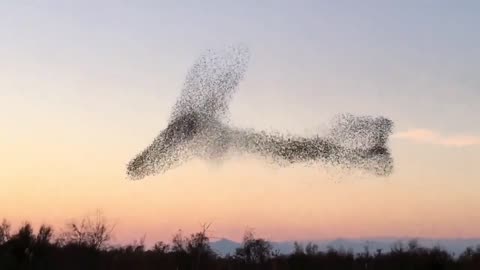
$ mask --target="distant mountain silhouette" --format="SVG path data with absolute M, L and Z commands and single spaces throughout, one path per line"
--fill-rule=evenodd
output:
M 413 238 L 361 238 L 357 239 L 340 238 L 332 240 L 302 241 L 296 241 L 304 246 L 309 242 L 318 245 L 320 251 L 325 251 L 330 248 L 341 249 L 348 251 L 350 250 L 354 253 L 364 252 L 367 247 L 370 252 L 374 253 L 380 249 L 384 252 L 389 252 L 394 244 L 401 242 L 404 248 L 408 248 L 408 242 Z M 448 252 L 456 256 L 463 252 L 468 247 L 474 247 L 480 245 L 480 238 L 449 239 L 443 238 L 417 238 L 419 246 L 430 248 L 438 246 L 443 248 Z M 212 249 L 218 254 L 222 256 L 229 254 L 234 254 L 236 249 L 240 247 L 241 243 L 226 239 L 219 239 L 221 240 L 211 242 Z M 283 241 L 279 242 L 271 242 L 274 250 L 276 250 L 282 254 L 288 254 L 294 251 L 294 241 Z
M 241 244 L 237 242 L 227 239 L 224 238 L 217 241 L 214 241 L 210 243 L 210 245 L 213 251 L 222 256 L 229 254 L 231 255 L 234 254 L 236 249 L 242 246 L 241 245 Z

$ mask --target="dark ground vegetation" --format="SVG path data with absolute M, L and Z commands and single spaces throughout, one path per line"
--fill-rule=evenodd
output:
M 130 269 L 140 270 L 159 269 L 232 269 L 326 269 L 330 270 L 343 269 L 411 270 L 416 269 L 451 269 L 480 270 L 480 247 L 467 249 L 461 254 L 455 256 L 440 248 L 425 248 L 418 245 L 416 241 L 412 241 L 405 245 L 398 243 L 388 251 L 377 250 L 372 252 L 367 249 L 362 253 L 354 254 L 348 251 L 331 249 L 321 252 L 315 244 L 295 245 L 295 250 L 290 254 L 281 254 L 273 249 L 272 244 L 262 238 L 258 238 L 251 232 L 246 233 L 241 246 L 231 255 L 219 256 L 211 249 L 207 232 L 208 226 L 199 232 L 186 237 L 179 233 L 174 236 L 171 243 L 158 242 L 151 248 L 146 248 L 142 240 L 123 246 L 113 246 L 109 244 L 113 228 L 103 218 L 86 218 L 79 222 L 70 222 L 60 233 L 54 233 L 52 227 L 43 225 L 36 230 L 27 222 L 14 231 L 5 219 L 0 225 L 0 270 L 21 269 L 67 269 L 71 270 L 82 269 L 113 269 L 117 270 Z

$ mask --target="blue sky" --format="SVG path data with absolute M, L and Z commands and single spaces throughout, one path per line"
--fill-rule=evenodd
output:
M 362 2 L 292 1 L 265 1 L 260 4 L 250 1 L 232 3 L 207 1 L 203 3 L 144 1 L 79 1 L 74 3 L 61 1 L 3 1 L 0 33 L 3 37 L 1 55 L 6 73 L 24 71 L 26 79 L 41 77 L 53 69 L 59 82 L 69 79 L 84 82 L 94 80 L 107 85 L 99 89 L 85 85 L 73 99 L 88 99 L 89 93 L 106 92 L 98 107 L 110 99 L 153 97 L 159 106 L 170 107 L 175 98 L 189 64 L 203 49 L 241 42 L 250 46 L 253 58 L 245 84 L 239 92 L 236 104 L 239 110 L 264 109 L 270 112 L 260 126 L 270 122 L 278 129 L 286 128 L 274 118 L 287 106 L 303 118 L 311 114 L 317 117 L 337 111 L 345 111 L 388 114 L 402 127 L 419 126 L 449 132 L 480 132 L 480 127 L 472 124 L 479 113 L 478 79 L 476 74 L 480 64 L 480 38 L 476 33 L 479 6 L 476 2 L 461 1 L 453 4 L 449 1 L 404 1 L 388 4 L 384 1 Z M 286 116 L 286 127 L 298 130 L 297 121 Z M 69 90 L 56 91 L 51 89 L 53 95 L 68 98 Z M 310 118 L 302 126 L 314 119 Z

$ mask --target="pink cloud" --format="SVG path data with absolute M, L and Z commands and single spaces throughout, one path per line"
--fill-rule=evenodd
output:
M 444 135 L 434 131 L 426 129 L 411 129 L 406 131 L 397 133 L 392 136 L 395 138 L 413 141 L 419 143 L 425 143 L 439 145 L 458 147 L 471 146 L 476 145 L 480 145 L 480 136 L 464 135 Z

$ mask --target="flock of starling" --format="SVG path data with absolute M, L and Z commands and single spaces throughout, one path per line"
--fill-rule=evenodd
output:
M 202 55 L 188 72 L 180 95 L 173 108 L 168 125 L 154 140 L 150 145 L 130 161 L 127 166 L 127 174 L 130 179 L 141 179 L 147 176 L 165 172 L 193 158 L 212 159 L 220 159 L 228 153 L 247 153 L 266 158 L 281 166 L 298 163 L 311 164 L 320 163 L 348 169 L 359 169 L 380 176 L 388 176 L 393 170 L 393 161 L 386 143 L 392 131 L 393 121 L 383 117 L 359 116 L 343 114 L 336 118 L 329 132 L 323 136 L 306 137 L 259 132 L 254 130 L 231 127 L 228 123 L 229 104 L 246 70 L 249 59 L 249 50 L 244 46 L 233 46 L 220 50 L 211 50 Z

